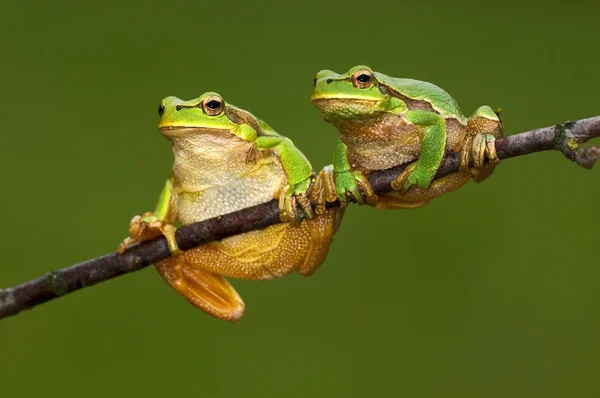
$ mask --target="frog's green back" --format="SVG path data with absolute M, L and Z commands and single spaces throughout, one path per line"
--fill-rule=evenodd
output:
M 461 120 L 465 118 L 460 107 L 455 99 L 443 89 L 433 84 L 428 82 L 404 78 L 394 78 L 374 71 L 375 77 L 380 81 L 385 83 L 398 90 L 403 95 L 409 98 L 417 100 L 425 100 L 431 103 L 434 109 L 444 115 L 457 118 Z

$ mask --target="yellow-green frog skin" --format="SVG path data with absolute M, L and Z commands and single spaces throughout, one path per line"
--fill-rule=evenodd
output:
M 494 139 L 502 136 L 502 124 L 497 114 L 489 106 L 482 106 L 469 118 L 464 117 L 457 103 L 446 91 L 430 83 L 416 80 L 389 77 L 360 64 L 341 75 L 327 69 L 320 71 L 314 80 L 314 88 L 311 100 L 325 119 L 338 129 L 340 139 L 334 157 L 335 183 L 338 199 L 345 201 L 352 197 L 360 202 L 366 201 L 378 208 L 409 208 L 422 206 L 433 198 L 462 186 L 472 178 L 476 181 L 481 181 L 491 174 L 498 161 L 495 151 Z M 391 186 L 396 190 L 379 198 L 372 192 L 364 175 L 374 171 L 386 169 L 408 162 L 412 162 Z M 440 179 L 433 179 L 447 151 L 461 151 L 460 171 Z M 472 158 L 474 167 L 468 166 Z M 488 163 L 484 163 L 487 155 Z
M 246 305 L 224 277 L 258 280 L 271 279 L 296 271 L 304 275 L 312 275 L 324 260 L 343 213 L 339 210 L 321 210 L 318 215 L 313 214 L 307 195 L 307 190 L 314 174 L 309 162 L 290 140 L 277 134 L 274 130 L 248 112 L 226 103 L 218 94 L 210 92 L 190 101 L 183 101 L 174 97 L 167 97 L 160 104 L 159 132 L 172 142 L 174 157 L 173 173 L 166 183 L 155 212 L 134 217 L 130 225 L 130 237 L 125 240 L 119 250 L 123 251 L 131 244 L 163 234 L 167 237 L 173 256 L 154 265 L 162 277 L 179 293 L 194 305 L 213 316 L 230 321 L 238 321 L 242 316 Z M 182 252 L 178 248 L 174 239 L 175 223 L 187 225 L 269 201 L 279 199 L 280 218 L 286 222 L 213 242 Z M 302 220 L 296 220 L 296 202 L 299 202 L 308 217 Z

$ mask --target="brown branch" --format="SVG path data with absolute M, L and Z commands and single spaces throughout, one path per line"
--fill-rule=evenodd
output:
M 161 237 L 135 245 L 121 255 L 115 252 L 59 270 L 50 272 L 38 278 L 10 288 L 0 289 L 0 319 L 7 317 L 82 288 L 131 272 L 139 270 L 170 255 L 165 239 Z M 531 131 L 496 140 L 497 157 L 504 159 L 541 151 L 556 149 L 569 159 L 584 167 L 589 169 L 600 154 L 600 147 L 579 148 L 577 144 L 595 137 L 600 137 L 600 116 Z M 280 222 L 276 200 L 179 228 L 175 238 L 182 249 L 188 249 L 201 244 L 255 229 L 260 229 Z M 390 169 L 370 174 L 367 178 L 376 194 L 391 191 L 391 182 L 404 170 L 405 164 Z M 459 158 L 455 152 L 447 155 L 435 178 L 442 177 L 458 170 Z

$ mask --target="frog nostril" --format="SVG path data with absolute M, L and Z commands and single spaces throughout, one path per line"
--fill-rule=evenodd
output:
M 177 105 L 176 107 L 176 111 L 180 111 L 182 108 L 182 106 L 181 105 Z
M 313 86 L 316 86 L 317 82 L 317 78 L 315 77 L 313 81 Z
M 334 81 L 331 79 L 327 79 L 326 82 L 328 84 L 330 84 Z
M 158 112 L 159 116 L 162 116 L 164 114 L 165 108 L 164 104 L 160 103 L 162 104 L 159 104 Z

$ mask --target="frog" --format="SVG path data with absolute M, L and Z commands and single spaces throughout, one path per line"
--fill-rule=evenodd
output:
M 330 70 L 320 70 L 314 79 L 311 100 L 325 120 L 337 128 L 339 135 L 333 159 L 334 181 L 337 198 L 344 203 L 351 200 L 381 209 L 399 209 L 420 207 L 443 194 L 459 188 L 471 180 L 481 182 L 490 176 L 499 162 L 495 147 L 495 140 L 503 136 L 503 125 L 498 112 L 486 105 L 479 107 L 468 119 L 463 113 L 456 100 L 440 87 L 428 82 L 406 78 L 395 78 L 376 71 L 365 65 L 357 65 L 345 73 L 339 74 Z M 365 177 L 374 171 L 388 169 L 403 164 L 409 164 L 391 184 L 393 191 L 376 196 Z M 459 171 L 438 179 L 434 178 L 447 152 L 460 152 Z
M 163 188 L 154 211 L 135 216 L 130 222 L 129 235 L 119 246 L 118 252 L 122 253 L 135 243 L 161 236 L 166 238 L 171 256 L 154 264 L 155 269 L 174 290 L 199 309 L 217 318 L 233 322 L 240 320 L 245 312 L 245 303 L 226 278 L 253 280 L 265 280 L 281 277 L 295 271 L 304 276 L 312 275 L 325 259 L 334 235 L 339 226 L 343 213 L 340 209 L 328 209 L 321 205 L 314 211 L 310 202 L 324 196 L 323 188 L 310 189 L 313 182 L 318 187 L 324 187 L 323 172 L 316 176 L 309 161 L 290 139 L 279 134 L 267 124 L 250 113 L 227 102 L 217 92 L 207 92 L 195 99 L 187 101 L 172 96 L 164 98 L 159 105 L 159 132 L 172 143 L 174 158 L 173 169 Z M 278 200 L 281 223 L 211 242 L 183 251 L 178 246 L 174 236 L 177 227 L 201 221 L 273 200 Z M 330 187 L 327 195 L 332 196 Z

